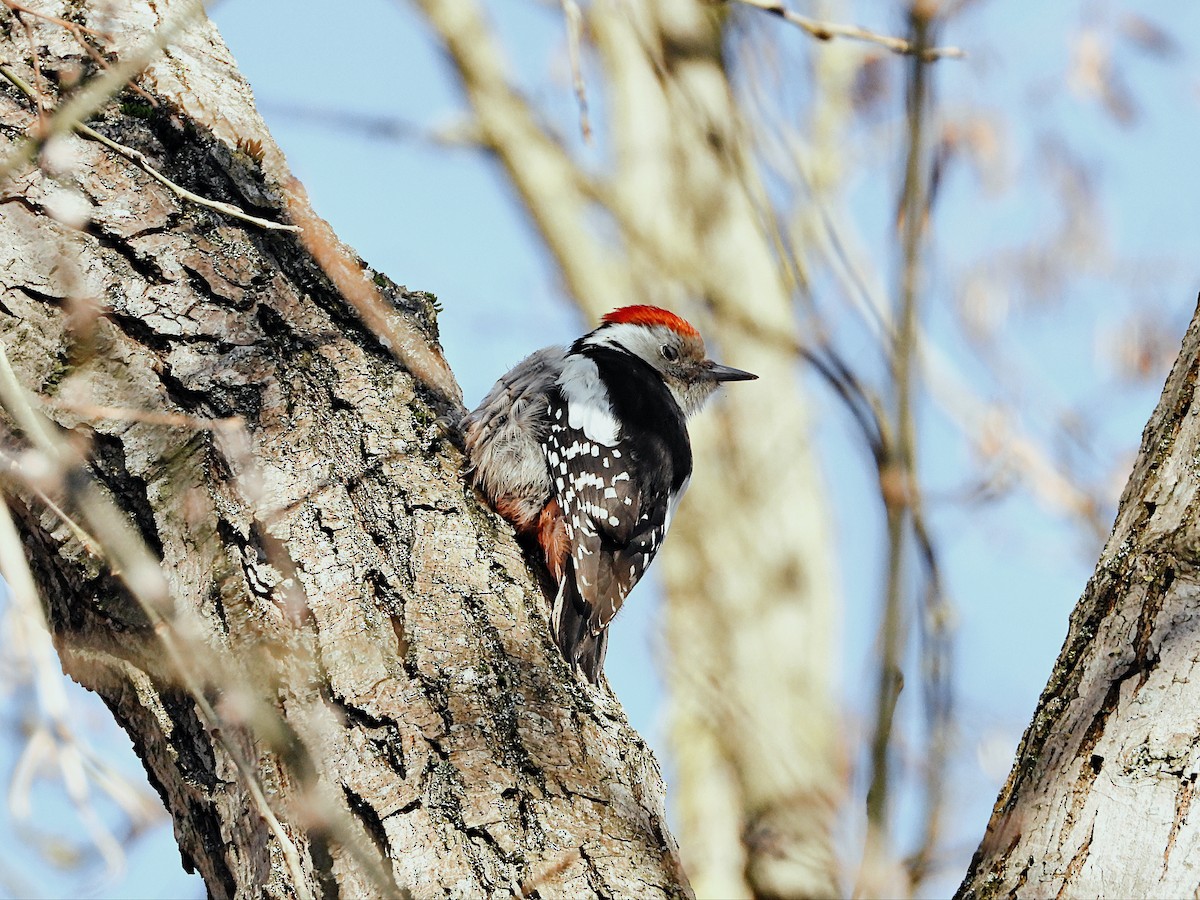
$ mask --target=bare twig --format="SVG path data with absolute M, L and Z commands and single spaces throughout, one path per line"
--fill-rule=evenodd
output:
M 298 850 L 271 807 L 256 771 L 222 726 L 222 721 L 207 698 L 201 677 L 196 674 L 196 646 L 191 642 L 186 653 L 181 646 L 172 619 L 176 608 L 161 568 L 125 519 L 110 501 L 102 495 L 88 479 L 73 491 L 85 521 L 84 525 L 93 545 L 101 546 L 113 572 L 127 588 L 151 623 L 176 674 L 196 705 L 199 716 L 212 736 L 224 749 L 237 768 L 255 808 L 279 843 L 298 895 L 304 900 L 311 900 Z M 37 449 L 64 468 L 72 456 L 49 422 L 33 407 L 30 396 L 20 384 L 10 365 L 4 348 L 0 344 L 0 401 Z
M 44 101 L 45 95 L 44 82 L 42 78 L 38 47 L 33 34 L 32 27 L 19 11 L 14 10 L 14 15 L 23 28 L 30 50 L 30 56 L 36 88 L 36 93 L 30 96 L 34 101 L 38 122 L 37 126 L 40 133 L 45 127 L 45 116 Z
M 16 13 L 24 13 L 73 32 L 79 32 L 105 39 L 109 39 L 109 35 L 99 31 L 62 18 L 34 10 L 15 0 L 0 0 L 2 4 Z
M 17 142 L 0 164 L 0 182 L 6 181 L 17 168 L 33 159 L 43 145 L 56 136 L 67 133 L 89 116 L 154 61 L 163 48 L 172 42 L 187 25 L 203 13 L 203 0 L 185 0 L 171 8 L 171 14 L 144 42 L 99 76 L 86 83 L 55 111 L 37 136 Z
M 738 2 L 771 13 L 800 28 L 816 39 L 826 41 L 836 38 L 844 38 L 877 44 L 898 54 L 916 56 L 927 63 L 944 58 L 965 58 L 966 52 L 957 47 L 939 47 L 919 46 L 911 41 L 870 31 L 861 27 L 820 21 L 803 16 L 785 7 L 780 0 L 727 0 L 727 2 Z
M 929 91 L 927 57 L 923 52 L 913 52 L 907 95 L 908 148 L 899 217 L 902 269 L 894 338 L 891 349 L 891 368 L 895 387 L 894 430 L 896 441 L 880 469 L 880 488 L 886 506 L 888 545 L 887 576 L 880 633 L 881 654 L 874 729 L 871 744 L 871 779 L 867 797 L 868 843 L 869 866 L 878 865 L 887 845 L 890 799 L 890 757 L 894 715 L 902 684 L 902 664 L 905 653 L 904 597 L 909 539 L 915 539 L 927 568 L 927 589 L 936 598 L 941 590 L 936 558 L 923 515 L 916 465 L 917 442 L 915 413 L 916 365 L 919 358 L 919 293 L 929 191 L 926 124 Z M 910 15 L 914 47 L 927 47 L 932 22 L 914 8 Z M 927 790 L 926 842 L 929 847 L 934 840 L 941 793 Z M 938 725 L 949 713 L 947 705 L 937 705 Z M 945 750 L 940 739 L 935 748 Z M 937 665 L 939 676 L 945 666 Z M 941 600 L 926 601 L 932 606 Z
M 137 164 L 153 178 L 166 186 L 182 198 L 201 206 L 215 210 L 229 216 L 266 229 L 299 232 L 297 225 L 278 223 L 248 214 L 232 204 L 208 199 L 196 194 L 177 184 L 158 171 L 141 152 L 121 144 L 98 132 L 82 122 L 74 124 L 74 130 L 88 138 L 94 140 L 119 153 Z M 0 65 L 0 74 L 32 100 L 41 112 L 42 104 L 38 94 L 19 76 L 4 65 Z
M 370 139 L 394 142 L 409 142 L 440 148 L 482 149 L 477 126 L 468 118 L 451 121 L 436 127 L 428 127 L 399 117 L 330 107 L 263 101 L 257 105 L 274 120 L 285 117 L 301 124 L 314 125 L 326 130 L 342 132 L 354 131 Z
M 1055 510 L 1076 517 L 1090 532 L 1095 530 L 1096 503 L 1049 456 L 1033 437 L 1021 429 L 1002 405 L 972 389 L 967 377 L 923 330 L 918 345 L 923 376 L 931 397 L 969 441 L 976 445 L 987 443 L 1002 448 L 1007 462 L 1017 470 L 1035 497 Z M 821 206 L 821 219 L 837 266 L 834 273 L 850 306 L 880 341 L 894 340 L 892 321 L 880 297 L 862 279 L 858 265 L 851 258 L 839 225 L 826 207 Z
M 44 406 L 74 412 L 87 418 L 134 422 L 188 428 L 198 430 L 217 430 L 243 427 L 244 423 L 240 417 L 233 417 L 213 419 L 209 418 L 201 418 L 174 413 L 161 413 L 130 408 L 71 402 L 52 397 L 38 396 L 39 400 Z
M 950 753 L 954 713 L 951 668 L 952 661 L 951 612 L 944 590 L 936 548 L 929 531 L 919 491 L 914 498 L 912 527 L 918 551 L 926 569 L 923 616 L 919 616 L 924 703 L 929 732 L 921 769 L 923 814 L 920 843 L 906 861 L 910 884 L 917 887 L 929 875 L 938 845 L 947 789 L 945 768 Z
M 93 844 L 103 857 L 110 873 L 119 873 L 125 862 L 120 844 L 95 808 L 88 774 L 99 763 L 93 750 L 80 741 L 72 727 L 68 700 L 62 685 L 61 672 L 21 541 L 6 504 L 0 501 L 0 570 L 7 584 L 20 632 L 21 647 L 32 664 L 40 720 L 35 724 L 15 767 L 9 787 L 9 808 L 17 819 L 27 819 L 33 814 L 29 794 L 37 770 L 48 764 L 57 765 L 68 795 Z M 129 802 L 130 784 L 109 774 L 107 780 L 95 783 L 132 815 L 145 815 L 146 803 L 134 804 Z
M 589 115 L 588 99 L 582 71 L 581 46 L 582 24 L 582 15 L 576 0 L 560 0 L 567 28 L 568 52 L 572 75 L 572 82 L 579 109 L 580 130 L 585 141 L 591 143 L 592 133 Z
M 87 40 L 88 36 L 107 41 L 112 38 L 105 33 L 66 19 L 34 10 L 14 0 L 0 0 L 2 4 L 6 6 L 16 14 L 21 13 L 26 14 L 62 28 L 72 34 L 76 41 L 99 67 L 106 70 L 110 67 L 110 62 Z M 156 108 L 159 104 L 155 98 L 131 81 L 128 87 Z
M 85 124 L 76 124 L 76 130 L 82 134 L 101 143 L 135 162 L 153 178 L 166 186 L 182 198 L 191 202 L 268 230 L 299 232 L 299 227 L 293 224 L 278 223 L 248 214 L 235 205 L 202 197 L 177 184 L 155 169 L 141 152 L 125 146 L 106 137 Z
M 28 489 L 71 531 L 73 536 L 88 553 L 96 560 L 104 560 L 103 550 L 85 530 L 52 498 L 37 483 L 44 478 L 44 472 L 31 473 L 27 453 L 20 458 L 14 457 L 4 451 L 0 451 L 0 480 L 6 478 Z M 49 466 L 39 454 L 38 461 L 34 463 L 34 469 L 43 470 Z

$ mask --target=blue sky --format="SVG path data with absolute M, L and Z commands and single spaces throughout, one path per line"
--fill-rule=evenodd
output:
M 943 114 L 963 120 L 982 115 L 1003 123 L 1004 188 L 989 193 L 964 166 L 949 171 L 935 213 L 928 321 L 931 337 L 983 399 L 1009 398 L 1029 432 L 1051 444 L 1061 410 L 1086 409 L 1098 419 L 1079 464 L 1119 488 L 1166 372 L 1160 365 L 1134 385 L 1119 379 L 1101 338 L 1122 333 L 1137 313 L 1150 314 L 1173 334 L 1173 353 L 1195 303 L 1197 103 L 1200 80 L 1190 47 L 1166 63 L 1122 44 L 1116 51 L 1141 114 L 1132 127 L 1121 127 L 1096 101 L 1064 89 L 1081 33 L 1113 34 L 1126 11 L 1137 10 L 1184 34 L 1198 34 L 1200 11 L 1176 4 L 992 2 L 974 3 L 942 37 L 969 50 L 970 58 L 936 67 Z M 443 344 L 469 404 L 476 402 L 499 374 L 535 347 L 569 340 L 589 326 L 573 311 L 497 167 L 479 153 L 416 141 L 389 141 L 295 116 L 297 107 L 355 113 L 436 129 L 460 122 L 464 109 L 444 61 L 406 4 L 364 0 L 344 14 L 314 0 L 224 0 L 211 12 L 254 89 L 263 114 L 318 211 L 370 264 L 410 287 L 439 295 Z M 933 403 L 923 405 L 921 463 L 958 625 L 957 676 L 961 748 L 951 772 L 954 865 L 930 890 L 951 891 L 982 832 L 999 784 L 1065 635 L 1067 618 L 1093 567 L 1100 546 L 1024 489 L 983 506 L 937 500 L 961 489 L 977 463 L 957 428 Z M 841 687 L 847 706 L 847 735 L 859 734 L 873 676 L 873 623 L 882 579 L 881 522 L 869 464 L 842 409 L 814 383 L 814 430 L 832 503 L 844 604 Z M 963 334 L 957 303 L 964 274 L 1002 259 L 1006 250 L 1051 241 L 1061 216 L 1044 172 L 1056 153 L 1082 162 L 1097 186 L 1095 251 L 1053 297 L 1012 294 L 1000 341 L 1013 365 L 998 378 Z M 573 99 L 562 71 L 563 35 L 556 4 L 505 0 L 491 4 L 522 81 L 563 133 L 575 128 Z M 617 621 L 606 670 L 633 723 L 654 746 L 662 748 L 661 696 L 653 670 L 657 600 L 647 584 Z M 860 167 L 847 203 L 867 246 L 886 259 L 896 184 L 899 129 L 890 148 L 854 150 Z M 198 879 L 183 876 L 168 826 L 134 845 L 128 878 L 98 892 L 110 896 L 204 896 Z M 830 18 L 895 32 L 898 22 L 890 3 L 826 4 Z M 45 876 L 48 895 L 79 882 Z M 808 39 L 797 33 L 783 43 L 800 54 Z M 907 802 L 899 808 L 901 837 L 913 811 Z M 0 747 L 0 765 L 11 766 L 12 747 Z M 21 859 L 8 851 L 0 863 L 10 870 Z M 901 712 L 912 722 L 909 692 Z M 847 346 L 867 348 L 848 332 Z M 883 285 L 893 271 L 881 264 Z

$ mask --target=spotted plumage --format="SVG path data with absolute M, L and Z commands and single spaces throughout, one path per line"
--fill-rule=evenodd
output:
M 529 357 L 498 382 L 479 407 L 464 420 L 466 442 L 476 481 L 496 509 L 516 524 L 519 533 L 535 538 L 552 580 L 551 623 L 554 636 L 566 659 L 594 683 L 602 673 L 608 626 L 661 547 L 675 509 L 690 479 L 692 460 L 685 416 L 695 412 L 721 381 L 753 379 L 751 374 L 718 365 L 706 358 L 701 337 L 691 325 L 671 312 L 654 307 L 633 305 L 608 314 L 598 328 L 577 340 L 569 349 L 548 348 Z

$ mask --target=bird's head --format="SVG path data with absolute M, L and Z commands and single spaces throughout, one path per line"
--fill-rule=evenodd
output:
M 657 371 L 686 416 L 694 415 L 722 382 L 752 380 L 759 376 L 742 370 L 718 364 L 707 357 L 703 339 L 695 327 L 676 314 L 656 306 L 635 305 L 614 310 L 603 317 L 601 325 L 584 339 L 585 344 L 612 347 L 638 357 Z

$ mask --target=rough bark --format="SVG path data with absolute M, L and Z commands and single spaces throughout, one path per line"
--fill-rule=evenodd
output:
M 1158 404 L 1146 428 L 1134 469 L 1121 499 L 1114 528 L 1084 594 L 1071 617 L 1069 633 L 959 894 L 959 898 L 1024 897 L 1184 897 L 1200 892 L 1200 821 L 1192 807 L 1200 765 L 1200 653 L 1196 637 L 1200 621 L 1200 472 L 1200 409 L 1195 392 L 1200 365 L 1200 306 Z
M 436 342 L 435 302 L 365 270 L 312 215 L 252 105 L 250 91 L 214 28 L 201 16 L 138 81 L 159 106 L 125 91 L 90 123 L 187 188 L 269 219 L 300 222 L 303 234 L 265 231 L 181 199 L 132 162 L 99 143 L 67 134 L 52 151 L 58 173 L 24 165 L 0 192 L 0 337 L 19 379 L 90 463 L 57 483 L 31 487 L 14 460 L 28 445 L 6 420 L 7 498 L 19 524 L 66 672 L 100 694 L 129 735 L 173 818 L 183 860 L 202 874 L 212 896 L 371 896 L 689 896 L 663 816 L 663 785 L 655 761 L 606 690 L 591 690 L 570 676 L 545 628 L 543 601 L 508 530 L 466 487 L 460 456 L 434 421 L 457 410 Z M 179 3 L 126 1 L 59 4 L 48 11 L 112 34 L 104 49 L 129 54 Z M 103 509 L 120 510 L 111 532 L 130 529 L 162 564 L 164 602 L 147 606 L 131 564 L 112 567 Z M 92 63 L 62 27 L 34 22 L 43 77 L 51 88 Z M 0 91 L 1 146 L 10 149 L 35 119 L 29 100 L 7 86 Z M 23 29 L 0 12 L 0 49 L 6 65 L 34 83 Z M 86 223 L 63 224 L 63 191 L 85 199 Z M 388 300 L 371 306 L 372 283 Z

